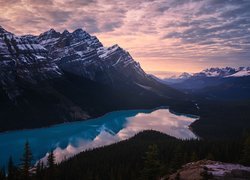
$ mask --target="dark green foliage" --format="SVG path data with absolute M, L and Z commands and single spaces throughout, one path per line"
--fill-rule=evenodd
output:
M 6 178 L 5 171 L 3 167 L 1 170 L 0 168 L 0 180 L 5 180 Z
M 245 139 L 243 149 L 241 162 L 246 165 L 250 166 L 250 136 L 249 136 Z
M 36 165 L 36 172 L 35 176 L 37 180 L 42 180 L 43 178 L 43 172 L 45 168 L 43 162 L 39 161 L 38 162 Z
M 24 151 L 23 155 L 21 159 L 21 164 L 20 168 L 21 174 L 22 179 L 29 179 L 30 175 L 30 171 L 32 158 L 32 154 L 29 144 L 28 140 L 25 144 Z
M 217 161 L 236 163 L 241 159 L 247 160 L 248 156 L 249 140 L 248 138 L 244 141 L 240 139 L 234 140 L 214 140 L 210 141 L 206 140 L 180 140 L 158 132 L 152 131 L 145 131 L 128 140 L 104 147 L 95 149 L 90 151 L 83 152 L 70 159 L 65 161 L 58 165 L 55 164 L 55 158 L 52 150 L 48 157 L 48 163 L 45 169 L 42 162 L 38 162 L 36 166 L 36 174 L 29 174 L 30 165 L 32 156 L 28 142 L 25 145 L 25 152 L 23 157 L 22 164 L 20 167 L 21 171 L 16 171 L 15 178 L 13 179 L 21 179 L 44 180 L 77 180 L 81 179 L 88 180 L 132 180 L 136 179 L 151 180 L 157 179 L 162 176 L 168 175 L 174 172 L 186 163 L 207 158 L 212 158 Z M 0 171 L 0 180 L 5 179 L 4 171 Z M 14 168 L 11 158 L 9 164 L 10 169 Z M 247 164 L 248 160 L 244 162 Z M 26 178 L 24 176 L 26 171 Z M 244 150 L 242 154 L 242 149 Z
M 47 172 L 45 176 L 47 180 L 48 179 L 49 180 L 49 179 L 54 180 L 56 178 L 55 165 L 55 157 L 52 149 L 48 156 L 47 161 Z
M 181 167 L 182 165 L 195 160 L 205 159 L 210 154 L 212 154 L 215 160 L 226 162 L 238 163 L 241 155 L 241 151 L 243 144 L 241 140 L 215 140 L 211 141 L 205 140 L 188 140 L 186 141 L 177 139 L 161 133 L 153 131 L 145 131 L 128 140 L 105 147 L 84 152 L 56 166 L 57 172 L 57 179 L 68 180 L 76 180 L 80 179 L 89 180 L 108 180 L 112 179 L 119 180 L 127 180 L 140 179 L 140 177 L 150 171 L 166 174 L 172 173 Z M 153 144 L 155 144 L 158 148 L 147 148 Z M 45 174 L 49 171 L 47 168 Z
M 196 114 L 200 115 L 200 119 L 191 124 L 192 130 L 201 137 L 207 139 L 225 139 L 240 138 L 243 134 L 243 132 L 250 130 L 250 119 L 249 121 L 250 113 L 250 100 L 243 101 L 239 101 L 223 102 L 215 101 L 199 100 L 197 102 L 200 108 Z
M 141 172 L 141 179 L 146 180 L 154 180 L 160 177 L 161 173 L 162 167 L 161 163 L 159 159 L 159 154 L 157 145 L 153 144 L 148 147 L 148 151 L 145 154 L 143 166 L 143 170 Z
M 6 179 L 10 180 L 14 180 L 18 178 L 19 173 L 18 169 L 14 164 L 12 158 L 12 157 L 9 158 L 8 167 L 8 178 Z
M 52 149 L 48 156 L 47 160 L 48 164 L 48 169 L 54 169 L 55 163 L 55 157 L 53 151 Z

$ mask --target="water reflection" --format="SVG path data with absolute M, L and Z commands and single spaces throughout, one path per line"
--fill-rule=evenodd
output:
M 54 150 L 54 153 L 56 157 L 56 161 L 59 162 L 65 159 L 85 150 L 103 146 L 115 143 L 132 137 L 139 132 L 146 130 L 154 130 L 182 139 L 193 139 L 197 138 L 191 130 L 190 132 L 189 125 L 196 119 L 182 115 L 177 115 L 170 113 L 168 109 L 159 109 L 149 113 L 139 113 L 132 117 L 127 117 L 124 126 L 118 133 L 114 133 L 112 129 L 110 129 L 103 125 L 99 128 L 100 132 L 93 140 L 89 141 L 79 138 L 78 144 L 74 147 L 71 143 L 64 149 L 59 147 Z M 46 161 L 48 154 L 43 158 L 43 161 Z
M 47 153 L 53 148 L 56 157 L 56 161 L 59 162 L 80 152 L 85 150 L 107 145 L 130 138 L 139 132 L 145 130 L 154 130 L 171 135 L 177 138 L 186 139 L 196 138 L 195 134 L 187 127 L 197 119 L 195 118 L 182 115 L 177 115 L 170 113 L 168 109 L 159 109 L 154 111 L 146 110 L 139 110 L 121 111 L 113 112 L 99 118 L 87 121 L 63 124 L 47 128 L 9 132 L 0 134 L 0 166 L 6 165 L 9 157 L 12 156 L 15 162 L 18 163 L 23 151 L 23 146 L 26 140 L 29 140 L 34 156 L 34 160 L 42 159 L 44 162 L 46 159 Z

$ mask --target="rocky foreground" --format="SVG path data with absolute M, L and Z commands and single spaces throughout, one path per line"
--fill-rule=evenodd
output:
M 232 180 L 243 180 L 250 179 L 250 167 L 248 167 L 238 164 L 222 163 L 222 162 L 207 160 L 200 160 L 202 161 L 192 162 L 185 165 L 175 173 L 171 175 L 168 177 L 163 178 L 163 179 L 176 180 L 176 179 L 183 180 L 198 180 L 207 179 L 212 180 L 214 179 L 219 180 L 223 180 L 227 179 Z

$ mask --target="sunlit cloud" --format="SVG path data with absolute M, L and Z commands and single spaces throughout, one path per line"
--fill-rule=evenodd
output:
M 58 163 L 81 152 L 116 143 L 117 142 L 128 139 L 134 136 L 140 132 L 147 130 L 153 130 L 161 132 L 180 139 L 197 139 L 198 137 L 191 131 L 190 131 L 189 127 L 191 123 L 198 119 L 198 117 L 194 118 L 192 117 L 188 117 L 184 115 L 179 115 L 173 114 L 167 109 L 160 109 L 154 111 L 150 113 L 139 113 L 132 117 L 128 117 L 125 124 L 123 128 L 118 131 L 118 133 L 114 133 L 115 129 L 110 129 L 105 126 L 105 124 L 101 125 L 100 132 L 94 139 L 90 140 L 91 139 L 86 139 L 79 137 L 76 143 L 70 143 L 64 148 L 57 146 L 54 150 L 55 159 L 57 163 Z M 46 154 L 41 160 L 46 164 L 47 159 L 50 153 L 46 153 Z
M 250 66 L 250 0 L 143 0 L 125 0 L 127 1 L 109 0 L 10 0 L 8 1 L 0 0 L 0 8 L 1 12 L 0 24 L 8 30 L 18 34 L 39 34 L 51 28 L 61 31 L 65 29 L 72 30 L 79 28 L 83 28 L 90 33 L 95 35 L 107 46 L 118 44 L 130 52 L 137 62 L 138 60 L 146 71 L 198 71 L 204 68 L 214 66 Z

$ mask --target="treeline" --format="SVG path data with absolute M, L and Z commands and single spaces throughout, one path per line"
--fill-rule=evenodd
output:
M 201 117 L 200 120 L 194 122 L 191 126 L 194 132 L 200 136 L 207 139 L 219 139 L 217 138 L 225 139 L 229 139 L 237 137 L 238 138 L 242 136 L 244 132 L 250 132 L 250 103 L 249 99 L 244 101 L 232 101 L 228 102 L 210 101 L 201 101 L 197 102 L 199 105 L 199 110 L 198 115 Z
M 179 112 L 196 115 L 200 116 L 200 119 L 191 124 L 192 130 L 197 134 L 204 139 L 225 139 L 240 138 L 243 134 L 243 132 L 250 132 L 250 100 L 232 101 L 221 101 L 209 100 L 205 98 L 200 98 L 195 101 L 199 108 L 191 106 L 187 103 L 177 104 L 171 104 L 170 109 L 175 112 Z
M 50 179 L 54 179 L 54 175 L 56 174 L 54 170 L 56 165 L 55 162 L 55 157 L 53 151 L 50 152 L 47 158 L 47 162 L 45 165 L 44 163 L 40 161 L 33 165 L 32 164 L 33 157 L 32 154 L 30 147 L 29 142 L 27 141 L 24 146 L 24 152 L 20 160 L 21 161 L 19 166 L 14 165 L 14 163 L 11 156 L 9 160 L 7 168 L 7 172 L 5 172 L 5 168 L 3 167 L 0 171 L 0 180 L 27 180 Z
M 250 165 L 250 135 L 237 140 L 215 140 L 211 141 L 205 140 L 180 140 L 158 132 L 152 131 L 145 131 L 128 140 L 119 143 L 89 151 L 83 152 L 68 160 L 56 165 L 53 152 L 52 151 L 48 157 L 46 167 L 41 163 L 37 163 L 36 167 L 31 167 L 29 163 L 30 161 L 30 155 L 27 144 L 25 146 L 25 152 L 22 161 L 22 165 L 19 167 L 14 167 L 13 163 L 9 163 L 7 178 L 2 170 L 0 179 L 30 179 L 45 180 L 49 179 L 62 180 L 122 180 L 135 179 L 152 180 L 174 172 L 186 163 L 203 159 L 207 159 L 235 163 L 241 163 L 246 165 Z

